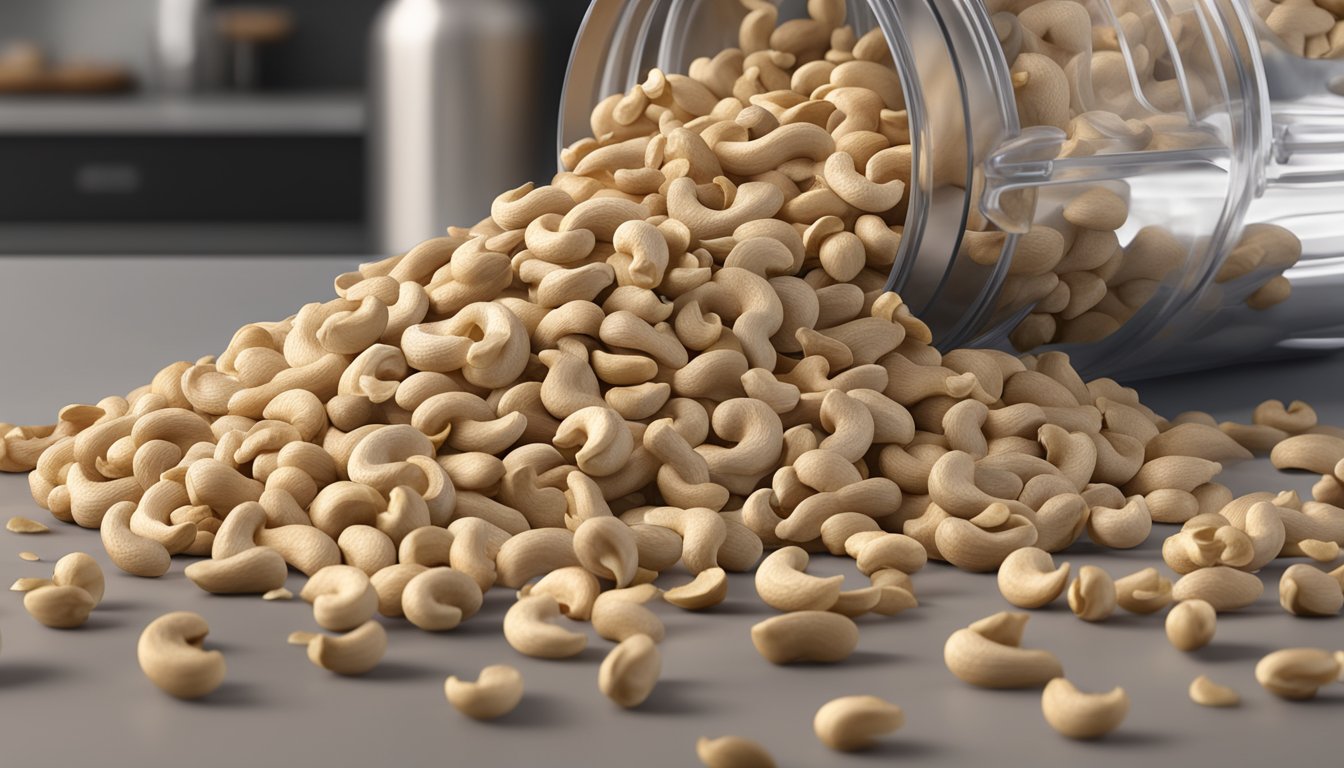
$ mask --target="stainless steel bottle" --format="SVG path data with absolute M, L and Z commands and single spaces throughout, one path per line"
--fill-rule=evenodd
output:
M 541 33 L 530 2 L 519 0 L 389 0 L 375 23 L 371 47 L 370 100 L 370 158 L 372 246 L 375 253 L 403 252 L 426 238 L 442 234 L 447 225 L 470 225 L 487 216 L 493 195 L 529 180 L 533 169 L 534 143 L 549 132 L 552 116 L 537 114 L 535 57 Z

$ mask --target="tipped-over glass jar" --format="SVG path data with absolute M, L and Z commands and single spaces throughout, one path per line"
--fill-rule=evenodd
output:
M 1344 80 L 1344 24 L 1324 29 L 1322 18 L 1286 22 L 1272 0 L 1134 0 L 594 0 L 572 54 L 560 120 L 561 150 L 588 136 L 611 144 L 637 123 L 666 130 L 665 108 L 630 109 L 650 72 L 691 74 L 722 100 L 714 114 L 689 123 L 704 134 L 740 141 L 736 132 L 705 129 L 750 105 L 764 107 L 778 124 L 808 119 L 827 129 L 860 174 L 873 154 L 897 146 L 905 192 L 891 208 L 874 212 L 843 205 L 786 205 L 780 216 L 804 231 L 820 209 L 865 240 L 869 261 L 859 283 L 894 289 L 933 330 L 938 347 L 993 346 L 1027 353 L 1062 348 L 1085 373 L 1133 378 L 1287 352 L 1344 348 L 1344 302 L 1333 300 L 1344 276 Z M 820 160 L 802 158 L 754 176 L 780 184 L 789 200 L 833 197 Z

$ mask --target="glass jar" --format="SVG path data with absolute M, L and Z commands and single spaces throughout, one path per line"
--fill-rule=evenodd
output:
M 911 168 L 904 201 L 883 216 L 899 235 L 886 283 L 932 328 L 938 347 L 989 346 L 1025 352 L 1061 349 L 1087 374 L 1135 377 L 1203 367 L 1268 353 L 1344 347 L 1344 305 L 1328 299 L 1344 279 L 1344 121 L 1344 63 L 1292 55 L 1243 0 L 850 0 L 839 40 L 851 42 L 879 29 L 900 85 L 900 103 L 886 106 L 907 125 Z M 560 117 L 560 147 L 593 135 L 590 114 L 603 98 L 626 92 L 653 68 L 685 74 L 696 60 L 738 45 L 742 22 L 761 0 L 594 0 L 573 50 Z M 778 21 L 808 18 L 806 1 L 779 2 Z

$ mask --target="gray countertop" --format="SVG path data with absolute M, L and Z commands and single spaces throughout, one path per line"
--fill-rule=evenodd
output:
M 365 126 L 365 103 L 362 93 L 313 93 L 294 92 L 258 94 L 206 94 L 176 97 L 147 94 L 84 96 L 7 96 L 0 100 L 0 136 L 21 134 L 66 135 L 180 135 L 203 134 L 215 135 L 290 134 L 313 135 L 360 135 Z
M 180 562 L 160 581 L 130 578 L 107 563 L 96 533 L 57 523 L 31 501 L 23 475 L 0 476 L 0 519 L 21 514 L 51 523 L 53 533 L 24 537 L 0 531 L 0 582 L 49 573 L 54 561 L 70 551 L 87 551 L 103 562 L 109 580 L 106 599 L 84 628 L 68 632 L 42 628 L 24 613 L 17 593 L 0 594 L 0 764 L 7 766 L 220 766 L 255 765 L 695 766 L 694 741 L 701 735 L 739 734 L 765 742 L 783 766 L 938 765 L 1131 766 L 1141 761 L 1174 765 L 1338 764 L 1344 686 L 1331 686 L 1313 703 L 1279 701 L 1256 686 L 1251 669 L 1262 655 L 1282 646 L 1344 647 L 1339 619 L 1295 620 L 1276 604 L 1281 561 L 1265 569 L 1266 595 L 1242 614 L 1223 616 L 1213 645 L 1193 654 L 1177 652 L 1165 641 L 1161 617 L 1119 615 L 1098 626 L 1078 621 L 1061 602 L 1033 614 L 1024 643 L 1058 653 L 1070 678 L 1085 690 L 1125 686 L 1134 705 L 1123 727 L 1100 743 L 1076 743 L 1058 736 L 1042 721 L 1038 691 L 994 692 L 971 688 L 954 679 L 942 664 L 941 646 L 952 630 L 1008 607 L 990 577 L 932 564 L 914 577 L 921 606 L 894 618 L 862 618 L 859 651 L 839 666 L 773 667 L 754 653 L 747 630 L 772 612 L 757 601 L 749 575 L 732 577 L 728 602 L 699 616 L 658 606 L 667 626 L 661 682 L 641 709 L 622 712 L 598 693 L 597 668 L 609 644 L 595 637 L 577 661 L 551 662 L 522 657 L 507 646 L 499 631 L 511 594 L 492 590 L 481 613 L 454 632 L 430 635 L 401 622 L 388 624 L 392 643 L 383 663 L 366 678 L 340 679 L 310 665 L 301 649 L 284 644 L 288 631 L 315 629 L 307 604 L 208 596 L 185 580 Z M 355 259 L 307 258 L 240 259 L 0 258 L 0 418 L 13 423 L 46 422 L 66 402 L 89 402 L 143 384 L 163 364 L 221 351 L 236 327 L 248 321 L 282 318 L 304 302 L 330 297 L 332 277 L 355 266 Z M 1140 388 L 1149 403 L 1168 416 L 1193 407 L 1245 421 L 1255 403 L 1268 397 L 1308 399 L 1331 422 L 1344 424 L 1344 358 L 1235 368 L 1147 383 Z M 186 704 L 165 696 L 140 675 L 135 658 L 136 638 L 148 621 L 169 610 L 197 610 L 212 626 L 206 645 L 225 651 L 228 682 L 204 701 Z M 832 754 L 813 737 L 810 724 L 816 708 L 834 696 L 875 693 L 904 707 L 907 724 L 873 753 Z M 493 724 L 468 721 L 446 704 L 441 685 L 448 674 L 470 677 L 489 663 L 512 663 L 523 672 L 528 692 L 518 711 Z M 1100 565 L 1117 577 L 1159 562 L 1160 539 L 1171 529 L 1160 527 L 1140 550 L 1110 553 L 1079 543 L 1063 559 Z M 1220 478 L 1236 492 L 1310 488 L 1312 476 L 1279 474 L 1261 459 L 1233 467 Z M 1200 673 L 1239 689 L 1244 705 L 1234 710 L 1203 709 L 1186 699 L 1186 686 Z M 850 561 L 818 556 L 811 570 L 861 580 Z M 680 584 L 688 576 L 670 572 L 659 584 Z M 42 556 L 37 564 L 17 559 L 23 549 Z M 289 587 L 297 593 L 304 579 L 292 575 Z

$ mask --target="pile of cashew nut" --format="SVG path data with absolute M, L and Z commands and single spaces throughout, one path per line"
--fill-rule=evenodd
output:
M 321 630 L 291 635 L 317 666 L 345 675 L 374 669 L 390 642 L 378 615 L 442 633 L 471 621 L 492 586 L 518 591 L 502 631 L 517 652 L 550 660 L 577 656 L 590 640 L 580 621 L 614 644 L 600 670 L 600 689 L 623 707 L 640 706 L 657 684 L 664 627 L 650 602 L 702 611 L 726 598 L 729 572 L 753 572 L 760 599 L 781 612 L 750 631 L 760 655 L 775 664 L 843 661 L 856 647 L 860 615 L 894 616 L 918 605 L 911 576 L 932 559 L 971 571 L 997 571 L 1004 596 L 1018 607 L 1040 608 L 1064 593 L 1080 618 L 1100 622 L 1117 608 L 1152 614 L 1176 600 L 1204 601 L 1209 613 L 1167 621 L 1177 645 L 1194 648 L 1214 612 L 1242 608 L 1263 589 L 1254 571 L 1277 556 L 1336 553 L 1344 538 L 1344 508 L 1280 495 L 1237 499 L 1214 479 L 1225 462 L 1248 457 L 1269 438 L 1259 424 L 1220 427 L 1203 413 L 1164 420 L 1113 379 L 1082 380 L 1061 352 L 1021 357 L 990 350 L 937 351 L 927 328 L 884 283 L 900 235 L 900 204 L 909 173 L 909 149 L 898 81 L 881 34 L 854 38 L 839 2 L 809 2 L 812 18 L 777 24 L 774 5 L 751 1 L 740 47 L 694 63 L 688 76 L 653 71 L 644 83 L 602 102 L 592 116 L 593 136 L 565 150 L 566 169 L 545 186 L 525 185 L 495 197 L 489 218 L 335 278 L 336 299 L 306 305 L 284 320 L 244 325 L 220 355 L 170 364 L 133 392 L 63 409 L 54 426 L 5 428 L 0 469 L 28 472 L 33 499 L 59 520 L 98 530 L 112 563 L 132 575 L 157 578 L 187 557 L 186 576 L 206 592 L 278 595 L 291 568 L 310 577 L 301 594 Z M 952 635 L 947 664 L 963 680 L 992 687 L 1044 685 L 1063 673 L 1050 653 L 1019 648 L 1025 614 L 999 614 Z M 151 625 L 140 645 L 140 661 L 153 681 L 178 697 L 205 695 L 225 674 L 222 656 L 202 649 L 204 619 L 175 613 Z M 1146 541 L 1156 523 L 1185 524 L 1163 553 L 1182 576 L 1174 585 L 1151 569 L 1114 581 L 1103 570 L 1055 568 L 1052 558 L 1086 534 L 1098 545 L 1127 549 Z M 1067 735 L 1096 736 L 1120 723 L 1128 704 L 1123 691 L 1090 699 L 1062 680 L 1045 689 L 1045 717 Z M 844 699 L 818 713 L 816 731 L 827 744 L 849 750 L 901 725 L 902 710 L 881 700 Z M 1089 232 L 1112 232 L 1104 262 L 1121 257 L 1101 191 L 1063 211 L 1082 229 L 1051 233 L 1037 276 L 1075 262 Z M 525 695 L 516 670 L 491 666 L 474 682 L 449 679 L 446 696 L 472 718 L 504 715 Z M 103 581 L 60 576 L 27 586 L 39 619 L 57 626 L 79 624 L 97 602 Z M 1295 613 L 1340 609 L 1320 578 L 1297 571 L 1283 598 Z M 867 585 L 808 575 L 809 552 L 852 557 Z M 1068 50 L 1032 11 L 1068 3 L 1046 2 L 1021 9 L 1020 45 Z M 748 741 L 705 741 L 703 759 L 760 754 Z M 1032 60 L 1058 67 L 1045 52 L 1012 57 L 1024 74 Z M 686 574 L 665 591 L 652 583 L 679 565 Z

